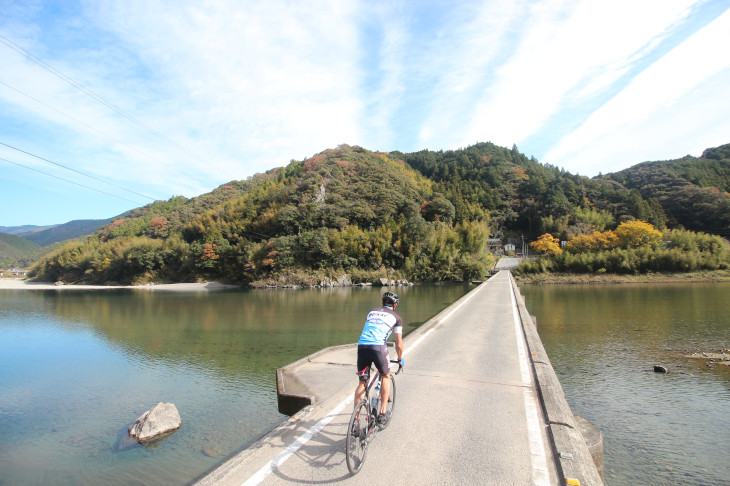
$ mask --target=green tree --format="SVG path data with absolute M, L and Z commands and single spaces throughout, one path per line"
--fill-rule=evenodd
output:
M 429 221 L 441 221 L 448 224 L 454 220 L 455 214 L 455 207 L 442 193 L 433 193 L 433 195 L 428 199 L 427 204 L 423 210 L 425 219 Z

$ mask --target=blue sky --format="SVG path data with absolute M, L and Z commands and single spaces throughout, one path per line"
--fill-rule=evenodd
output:
M 57 224 L 71 220 L 108 218 L 158 199 L 203 194 L 224 183 L 288 164 L 344 143 L 381 151 L 449 150 L 488 141 L 508 148 L 515 144 L 527 156 L 587 176 L 617 171 L 643 161 L 672 159 L 730 142 L 730 14 L 730 1 L 656 0 L 598 2 L 594 0 L 497 1 L 364 1 L 126 0 L 84 1 L 0 0 L 0 221 L 0 226 Z

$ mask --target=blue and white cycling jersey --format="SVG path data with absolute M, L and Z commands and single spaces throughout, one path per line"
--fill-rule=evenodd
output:
M 357 345 L 385 345 L 387 339 L 394 330 L 398 334 L 402 334 L 402 318 L 393 310 L 386 307 L 382 307 L 371 310 L 368 316 L 363 331 Z

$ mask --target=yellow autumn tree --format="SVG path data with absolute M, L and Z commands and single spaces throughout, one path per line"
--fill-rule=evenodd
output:
M 595 231 L 594 234 L 586 234 L 578 235 L 568 241 L 566 245 L 566 250 L 573 253 L 587 252 L 596 251 L 596 244 Z
M 618 246 L 619 242 L 619 237 L 615 232 L 611 230 L 600 232 L 594 232 L 594 236 L 596 240 L 596 250 L 609 250 Z
M 566 245 L 566 249 L 570 252 L 574 253 L 599 251 L 604 250 L 609 250 L 618 246 L 619 242 L 619 238 L 614 231 L 609 230 L 603 232 L 595 231 L 591 234 L 579 235 L 570 240 Z
M 543 253 L 549 255 L 557 255 L 562 253 L 563 251 L 560 247 L 559 240 L 548 233 L 542 235 L 535 241 L 530 243 L 529 246 L 539 253 Z
M 646 246 L 653 246 L 657 244 L 662 237 L 662 233 L 654 228 L 652 224 L 641 221 L 627 221 L 618 226 L 615 232 L 618 238 L 620 245 L 625 248 L 636 248 Z

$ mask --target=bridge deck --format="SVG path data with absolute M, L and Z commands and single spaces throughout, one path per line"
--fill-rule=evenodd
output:
M 602 484 L 586 448 L 575 431 L 557 380 L 548 376 L 552 370 L 545 355 L 536 371 L 534 358 L 544 352 L 535 332 L 525 332 L 524 326 L 532 326 L 508 271 L 500 272 L 405 338 L 407 367 L 397 378 L 396 412 L 389 428 L 376 436 L 369 449 L 367 461 L 359 474 L 351 478 L 345 464 L 344 445 L 347 422 L 352 408 L 352 392 L 356 383 L 353 377 L 355 350 L 339 347 L 301 361 L 286 369 L 291 383 L 315 396 L 315 403 L 202 479 L 199 484 L 277 484 L 343 482 L 347 484 L 452 484 L 549 485 L 564 484 L 564 477 L 579 479 L 581 484 Z M 559 425 L 552 422 L 551 415 L 561 414 Z M 333 377 L 328 386 L 324 377 Z

